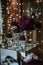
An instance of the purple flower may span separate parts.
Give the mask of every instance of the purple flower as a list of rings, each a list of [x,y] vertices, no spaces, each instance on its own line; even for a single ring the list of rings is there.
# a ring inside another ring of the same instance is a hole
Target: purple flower
[[[30,19],[28,17],[24,16],[20,19],[19,18],[18,25],[19,27],[24,29],[25,27],[26,29],[28,22],[29,24]]]

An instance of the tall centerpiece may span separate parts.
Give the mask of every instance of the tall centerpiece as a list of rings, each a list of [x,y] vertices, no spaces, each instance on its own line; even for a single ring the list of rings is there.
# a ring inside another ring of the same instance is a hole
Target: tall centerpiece
[[[20,41],[19,44],[21,44],[21,45],[25,45],[24,48],[27,44],[26,44],[27,40],[28,40],[27,33],[28,33],[28,31],[33,30],[35,29],[35,22],[34,19],[30,18],[26,16],[23,16],[19,19],[19,21],[18,21],[18,25],[20,27],[20,31],[23,31],[23,34],[25,38],[25,43],[23,42],[23,40],[21,41],[21,38],[20,38]],[[30,35],[29,41],[32,41],[32,39],[31,39],[31,34]],[[31,32],[30,32],[31,33]],[[26,49],[26,48],[25,48]]]
[[[35,28],[35,23],[34,19],[30,18],[26,16],[23,16],[19,19],[18,24],[18,25],[23,32],[26,39],[27,41],[27,30],[34,30]]]

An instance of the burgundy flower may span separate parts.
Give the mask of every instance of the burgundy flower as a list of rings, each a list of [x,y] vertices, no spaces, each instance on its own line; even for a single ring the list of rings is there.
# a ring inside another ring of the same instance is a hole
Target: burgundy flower
[[[24,29],[25,27],[26,29],[28,22],[29,24],[30,19],[28,17],[24,16],[20,19],[19,18],[18,25],[19,27]]]

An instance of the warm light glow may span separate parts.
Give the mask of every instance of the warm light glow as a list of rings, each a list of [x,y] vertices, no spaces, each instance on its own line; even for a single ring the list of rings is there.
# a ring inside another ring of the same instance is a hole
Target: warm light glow
[[[10,9],[8,8],[7,6],[6,10]]]
[[[15,5],[17,3],[13,2],[12,1],[12,5]]]
[[[28,10],[25,11],[28,12]]]
[[[32,34],[32,32],[29,32],[29,34]]]
[[[22,4],[23,6],[23,3]]]
[[[10,29],[8,26],[8,31]]]
[[[14,28],[11,27],[10,29],[12,30]]]
[[[11,0],[10,9],[10,11],[13,16],[11,17],[15,16],[13,17],[19,16],[17,14],[18,10],[18,6],[16,5],[18,5],[17,0]],[[15,18],[12,19],[15,20]]]
[[[5,24],[1,25],[4,26],[5,26]]]
[[[22,3],[18,4],[21,5],[21,4]]]
[[[7,14],[10,14],[9,10],[8,9]]]
[[[25,10],[22,11],[25,12]]]
[[[11,14],[10,16],[12,17],[14,15]]]
[[[29,40],[30,41],[32,41],[31,37]]]
[[[18,3],[17,4],[18,6]]]
[[[42,31],[37,31],[40,33]]]
[[[6,22],[9,23],[9,20]]]
[[[8,1],[10,2],[11,0]]]
[[[12,25],[8,24],[9,27]]]
[[[43,40],[40,42],[43,43]]]
[[[15,16],[20,16],[18,14]]]
[[[21,16],[18,17],[21,18]]]
[[[21,10],[18,11],[21,12]]]
[[[8,19],[11,21],[13,19]]]
[[[9,4],[8,2],[7,5]]]
[[[15,18],[12,19],[15,20]]]
[[[37,0],[35,1],[38,3],[41,1]]]
[[[43,21],[38,21],[41,23]]]
[[[11,19],[11,16],[8,18]]]
[[[39,42],[36,43],[39,44]]]

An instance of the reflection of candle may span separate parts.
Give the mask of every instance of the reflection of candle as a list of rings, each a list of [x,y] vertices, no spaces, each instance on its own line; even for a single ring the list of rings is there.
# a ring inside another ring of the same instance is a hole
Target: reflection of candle
[[[30,37],[29,41],[31,42],[32,40]]]

